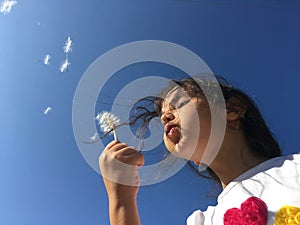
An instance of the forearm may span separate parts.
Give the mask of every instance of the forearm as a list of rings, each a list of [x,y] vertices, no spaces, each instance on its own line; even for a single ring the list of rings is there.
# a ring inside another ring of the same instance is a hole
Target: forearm
[[[144,158],[141,153],[123,143],[113,141],[106,146],[99,158],[99,164],[105,187],[107,191],[109,202],[109,209],[110,225],[140,225],[140,219],[138,214],[137,203],[136,201],[139,188],[139,177],[137,165],[142,166],[144,163]],[[128,166],[120,166],[120,162],[130,165]],[[123,185],[124,181],[132,181],[130,182]]]
[[[111,225],[141,225],[137,207],[136,200],[137,199],[132,199],[124,201],[121,201],[113,199],[114,200],[110,200],[109,205],[110,221]]]

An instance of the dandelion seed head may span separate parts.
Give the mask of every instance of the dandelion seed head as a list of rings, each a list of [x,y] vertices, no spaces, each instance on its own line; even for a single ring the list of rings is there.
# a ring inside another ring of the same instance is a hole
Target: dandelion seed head
[[[108,132],[113,130],[118,124],[119,126],[120,121],[118,117],[111,113],[105,111],[101,113],[100,113],[96,116],[96,120],[97,120],[99,125],[103,132]]]
[[[17,4],[17,1],[13,1],[5,0],[1,2],[0,9],[0,13],[1,11],[4,15],[5,14],[9,13],[14,5]]]

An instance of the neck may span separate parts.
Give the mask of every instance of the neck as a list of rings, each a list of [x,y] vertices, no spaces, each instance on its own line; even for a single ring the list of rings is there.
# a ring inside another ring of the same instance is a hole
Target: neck
[[[210,166],[212,170],[216,173],[222,183],[223,189],[232,181],[239,176],[267,159],[262,158],[255,155],[250,147],[247,143],[245,138],[242,132],[236,131],[232,131],[234,132],[230,133],[225,137],[223,145],[220,150],[218,155]]]

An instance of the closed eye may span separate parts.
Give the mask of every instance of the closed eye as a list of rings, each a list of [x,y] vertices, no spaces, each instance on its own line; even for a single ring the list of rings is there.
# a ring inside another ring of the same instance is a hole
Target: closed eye
[[[176,107],[176,109],[180,109],[181,108],[190,102],[190,100],[186,100],[182,102],[179,102]]]

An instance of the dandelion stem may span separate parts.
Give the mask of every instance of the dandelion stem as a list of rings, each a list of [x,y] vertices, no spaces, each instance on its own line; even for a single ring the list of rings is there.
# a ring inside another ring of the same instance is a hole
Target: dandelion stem
[[[115,127],[113,128],[114,140],[118,142],[118,139]]]

